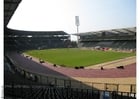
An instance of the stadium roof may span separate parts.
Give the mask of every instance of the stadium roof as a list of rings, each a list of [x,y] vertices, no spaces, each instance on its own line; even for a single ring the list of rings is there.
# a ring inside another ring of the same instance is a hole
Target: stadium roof
[[[74,34],[72,35],[82,36],[95,35],[97,35],[103,33],[117,34],[121,34],[134,35],[136,32],[136,27],[132,27],[130,28],[124,28],[116,29],[104,30],[98,31],[88,32],[80,33],[76,34],[78,33]]]
[[[22,0],[4,0],[4,27],[6,27],[11,18],[18,6],[21,1]]]
[[[12,34],[15,35],[70,35],[68,34],[63,31],[29,31],[19,30],[9,29],[10,28],[6,29],[7,33],[11,34],[12,36]]]

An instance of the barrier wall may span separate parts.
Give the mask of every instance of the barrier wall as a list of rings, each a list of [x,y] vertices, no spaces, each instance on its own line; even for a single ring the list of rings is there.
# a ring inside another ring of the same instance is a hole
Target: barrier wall
[[[75,88],[82,88],[89,89],[100,90],[115,91],[125,92],[136,93],[136,85],[134,84],[121,84],[105,83],[89,82],[83,82],[74,80],[67,77],[63,77],[51,75],[45,75],[37,73],[32,72],[21,67],[16,64],[15,65],[15,71],[16,71],[26,78],[29,79],[30,79],[37,82],[42,84],[54,86],[59,87],[63,87],[68,88],[66,87]]]

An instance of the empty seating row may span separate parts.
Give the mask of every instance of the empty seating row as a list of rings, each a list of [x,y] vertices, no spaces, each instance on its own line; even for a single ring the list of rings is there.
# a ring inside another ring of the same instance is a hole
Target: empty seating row
[[[6,97],[4,98],[9,97],[14,98],[14,99],[18,98],[23,99],[111,99],[109,98],[114,99],[136,99],[135,93],[133,94],[131,94],[127,92],[123,92],[107,91],[96,90],[88,89],[72,88],[53,87],[41,85],[16,85],[12,84],[14,85],[5,85],[4,96]]]

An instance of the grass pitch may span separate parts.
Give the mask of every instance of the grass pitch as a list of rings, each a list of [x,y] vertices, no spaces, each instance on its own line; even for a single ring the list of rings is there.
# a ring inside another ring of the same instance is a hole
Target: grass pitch
[[[121,52],[107,51],[102,51],[84,50],[72,48],[66,48],[64,49],[54,49],[38,50],[32,50],[24,52],[34,57],[42,59],[45,61],[51,62],[51,63],[60,65],[64,65],[68,67],[83,66],[88,66],[97,64],[101,63],[115,60],[131,56],[135,56],[135,53],[125,53]]]

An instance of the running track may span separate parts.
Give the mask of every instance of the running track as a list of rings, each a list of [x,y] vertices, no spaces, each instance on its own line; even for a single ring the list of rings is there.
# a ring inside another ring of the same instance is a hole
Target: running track
[[[119,69],[115,68],[102,70],[98,69],[77,69],[71,68],[59,67],[55,67],[49,64],[45,63],[42,64],[34,60],[31,60],[26,57],[15,52],[12,52],[7,55],[12,58],[16,63],[17,64],[22,67],[30,71],[43,74],[44,75],[49,75],[47,74],[51,75],[69,77],[80,77],[97,78],[115,78],[132,77],[136,77],[136,63],[131,64],[127,66],[126,65],[124,69]]]

